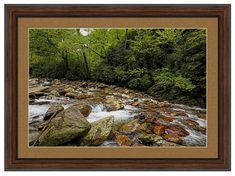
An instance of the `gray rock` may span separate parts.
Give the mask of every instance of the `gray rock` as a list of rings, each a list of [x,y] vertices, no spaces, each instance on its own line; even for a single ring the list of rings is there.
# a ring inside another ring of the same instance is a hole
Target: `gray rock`
[[[88,122],[84,116],[80,113],[79,109],[74,106],[73,106],[59,113],[56,117],[52,119],[47,128],[42,134],[39,139],[39,145],[42,146],[55,146],[64,144],[72,140],[80,137],[84,135],[88,132],[91,127],[90,123]]]

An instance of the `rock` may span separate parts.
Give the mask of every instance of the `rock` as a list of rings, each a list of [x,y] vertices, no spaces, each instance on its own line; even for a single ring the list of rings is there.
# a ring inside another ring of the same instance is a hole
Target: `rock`
[[[81,94],[75,97],[78,99],[86,99],[91,97],[91,95],[85,94]]]
[[[107,96],[106,95],[105,100],[106,98],[105,103],[113,109],[111,110],[117,110],[124,109],[124,104],[119,100],[113,96]]]
[[[88,117],[92,110],[92,107],[89,105],[85,103],[80,103],[78,104],[72,106],[74,106],[79,109],[79,110],[84,117]]]
[[[52,90],[50,93],[55,96],[58,97],[60,96],[59,92],[55,90]]]
[[[181,127],[177,125],[173,125],[171,126],[167,126],[165,130],[165,133],[168,134],[175,134],[181,137],[185,137],[189,135],[189,132],[184,129]]]
[[[66,91],[64,92],[68,93],[75,92],[74,88],[70,87],[64,90]]]
[[[148,145],[158,145],[157,142],[163,139],[162,138],[162,137],[158,135],[154,134],[142,134],[138,136],[138,138],[143,144]]]
[[[170,142],[163,140],[158,140],[157,143],[159,146],[165,146],[163,147],[174,146],[178,146],[180,145],[172,142]]]
[[[40,131],[30,131],[29,134],[29,145],[32,146],[37,139],[40,133],[38,132]]]
[[[127,123],[122,126],[121,127],[119,130],[119,132],[126,134],[131,134],[131,133],[136,131],[137,128],[140,124],[138,119],[136,119],[132,120],[132,121]]]
[[[182,142],[183,142],[181,137],[176,134],[170,133],[171,134],[166,134],[162,135],[163,139],[164,139],[169,142],[173,142],[178,144],[182,144]]]
[[[206,134],[206,128],[205,127],[201,127],[198,122],[194,121],[190,119],[185,119],[187,120],[181,120],[182,123],[190,128],[191,128],[204,134]]]
[[[180,111],[178,112],[173,112],[172,111],[171,116],[181,116],[188,117],[188,114],[186,112]]]
[[[139,114],[134,116],[134,119],[138,119],[143,120],[147,117],[147,114],[142,112],[140,113]]]
[[[203,134],[206,134],[206,128],[204,127],[198,126],[195,130],[199,131]]]
[[[204,119],[206,119],[206,113],[202,113],[198,112],[196,114],[199,118]]]
[[[33,79],[29,79],[29,87],[33,87],[38,84],[38,78],[31,78]]]
[[[199,123],[190,119],[185,119],[187,120],[181,120],[181,121],[183,124],[189,126],[187,127],[196,128],[194,127],[199,126]]]
[[[47,128],[42,134],[39,139],[39,145],[42,146],[55,146],[64,144],[72,140],[80,137],[85,135],[89,130],[91,126],[84,116],[80,113],[79,109],[74,106],[72,106],[56,115],[56,117],[52,119]]]
[[[181,127],[177,125],[173,125],[171,126],[167,126],[165,129],[165,133],[168,134],[175,134],[181,137],[185,137],[189,135],[189,132],[184,129]]]
[[[69,92],[64,95],[67,97],[72,98],[76,98],[77,94],[74,92]]]
[[[133,106],[139,106],[140,104],[140,102],[138,101],[134,101],[134,102],[130,104]]]
[[[131,146],[132,145],[132,141],[128,136],[124,135],[117,135],[116,138],[116,142],[117,142],[119,146]]]
[[[162,125],[156,125],[153,130],[154,133],[161,136],[162,135],[166,132],[165,131],[166,126]]]
[[[64,108],[61,104],[54,103],[56,104],[52,104],[52,105],[47,111],[43,118],[44,121],[48,120],[48,118],[49,120],[51,116],[56,113],[57,114],[65,109]]]
[[[143,132],[146,133],[150,133],[148,134],[152,133],[153,127],[154,126],[150,123],[145,123],[147,122],[141,124],[137,127],[136,132],[143,133]]]
[[[29,95],[33,95],[37,93],[42,93],[43,95],[43,91],[47,90],[48,89],[50,88],[47,86],[39,86],[37,87],[29,88]]]
[[[107,85],[102,83],[98,83],[100,84],[97,84],[97,87],[103,89],[101,88],[105,88],[109,86]]]
[[[161,108],[167,108],[171,107],[171,104],[168,102],[158,102],[158,106]]]
[[[112,116],[108,116],[92,123],[90,131],[81,139],[80,144],[82,146],[98,146],[102,144],[108,137],[112,129],[113,124],[114,120],[114,117]]]
[[[54,79],[52,82],[52,84],[58,85],[61,84],[61,81],[57,79]]]

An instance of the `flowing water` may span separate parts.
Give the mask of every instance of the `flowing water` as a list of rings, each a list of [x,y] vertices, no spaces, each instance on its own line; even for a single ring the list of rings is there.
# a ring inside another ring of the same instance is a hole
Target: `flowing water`
[[[198,123],[202,127],[207,127],[207,120],[198,117],[195,113],[196,111],[205,113],[207,111],[201,108],[195,107],[191,107],[183,105],[175,104],[171,104],[171,111],[182,112],[186,113],[188,117],[184,116],[175,116],[173,122],[167,122],[169,126],[169,124],[182,126],[186,130],[191,134],[183,139],[183,145],[188,146],[206,146],[206,135],[189,127],[182,123],[182,120],[189,119],[194,121]],[[128,104],[128,102],[133,101],[128,95],[129,94],[121,93],[120,94],[116,93],[116,96],[119,96],[121,101],[125,104],[123,109],[110,111],[107,108],[104,103],[90,104],[92,111],[86,119],[91,123],[107,116],[114,116],[114,122],[126,121],[130,121],[135,115],[139,114],[142,110],[141,108],[133,106]],[[81,100],[73,99],[66,97],[43,96],[34,100],[34,102],[29,104],[29,132],[33,134],[41,123],[43,123],[43,117],[50,106],[54,103],[61,103],[65,109],[74,104],[81,102]],[[117,146],[116,141],[105,141],[101,146]],[[95,96],[95,92],[100,91],[91,87],[86,93]],[[143,98],[141,97],[137,99],[143,101],[149,100],[156,101],[149,98]],[[164,115],[167,113],[160,110],[159,112]]]

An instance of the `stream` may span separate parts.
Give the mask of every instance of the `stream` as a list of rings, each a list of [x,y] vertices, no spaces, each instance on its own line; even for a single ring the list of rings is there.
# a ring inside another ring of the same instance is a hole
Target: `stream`
[[[134,119],[135,116],[141,113],[154,114],[156,113],[166,117],[170,116],[174,120],[170,121],[161,121],[161,124],[166,125],[175,125],[183,128],[190,134],[183,138],[182,146],[206,146],[206,133],[199,129],[206,129],[207,125],[207,119],[199,117],[199,114],[205,114],[207,110],[197,107],[193,107],[177,104],[171,104],[167,102],[163,102],[163,107],[156,109],[155,104],[158,103],[154,98],[140,92],[136,92],[123,88],[119,88],[115,86],[100,85],[97,83],[90,83],[92,84],[83,86],[84,83],[73,82],[71,86],[68,82],[62,83],[51,83],[47,80],[39,83],[32,84],[31,87],[49,85],[50,89],[43,96],[35,97],[34,99],[30,99],[28,120],[29,126],[29,138],[33,138],[38,134],[37,130],[38,126],[42,124],[44,115],[53,103],[59,103],[63,105],[64,109],[66,109],[71,106],[83,102],[89,104],[92,108],[91,112],[87,118],[88,122],[92,123],[110,115],[114,116],[114,122],[128,122]],[[51,90],[69,89],[67,88],[73,87],[73,92],[79,95],[85,95],[88,97],[80,99],[66,96],[65,95],[55,96],[50,93]],[[123,108],[111,109],[107,108],[107,104],[114,101],[119,101],[115,104],[123,104]],[[100,146],[117,146],[116,142],[112,140],[107,140]],[[197,124],[197,128],[191,126],[184,122],[194,122]],[[111,101],[103,101],[104,98]],[[151,109],[157,110],[156,112]]]

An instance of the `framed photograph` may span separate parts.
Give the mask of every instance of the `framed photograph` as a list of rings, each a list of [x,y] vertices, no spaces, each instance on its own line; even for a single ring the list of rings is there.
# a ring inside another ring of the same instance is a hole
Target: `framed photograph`
[[[230,62],[230,34],[231,30],[230,19],[230,5],[223,5],[5,5],[5,108],[5,170],[230,170]]]

